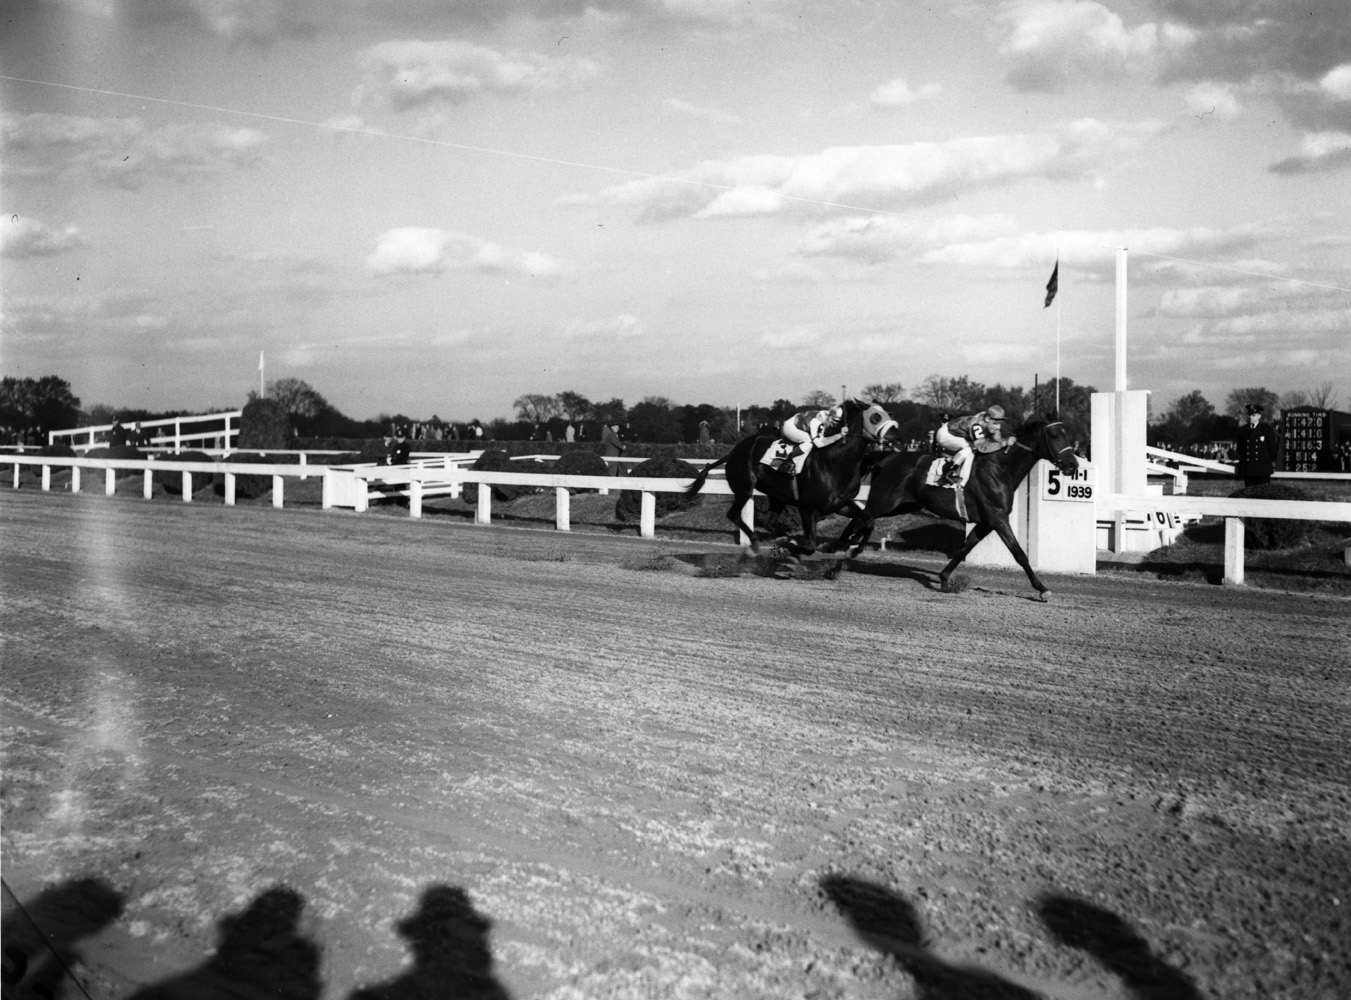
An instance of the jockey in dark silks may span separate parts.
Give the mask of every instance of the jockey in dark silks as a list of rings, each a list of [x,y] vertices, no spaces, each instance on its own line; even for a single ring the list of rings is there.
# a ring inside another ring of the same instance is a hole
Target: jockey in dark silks
[[[807,456],[814,447],[823,447],[834,443],[844,436],[844,409],[838,405],[825,409],[800,411],[782,422],[781,431],[782,438],[795,446],[790,462],[785,463],[783,470],[790,475],[795,475],[802,469]]]
[[[936,443],[953,454],[941,481],[941,485],[958,485],[965,487],[970,477],[974,450],[993,451],[1002,447],[1002,423],[1005,413],[1001,406],[995,404],[977,413],[954,418],[938,428],[935,437]]]

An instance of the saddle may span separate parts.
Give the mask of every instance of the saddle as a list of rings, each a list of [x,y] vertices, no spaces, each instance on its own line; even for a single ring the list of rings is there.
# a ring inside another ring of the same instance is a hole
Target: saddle
[[[801,472],[805,464],[806,452],[800,449],[799,445],[782,438],[775,440],[760,458],[760,463],[775,470],[795,475]]]
[[[952,492],[954,502],[959,518],[963,521],[969,520],[964,489],[956,482],[942,482],[947,467],[950,463],[949,459],[943,456],[935,456],[928,466],[923,482],[924,486]]]

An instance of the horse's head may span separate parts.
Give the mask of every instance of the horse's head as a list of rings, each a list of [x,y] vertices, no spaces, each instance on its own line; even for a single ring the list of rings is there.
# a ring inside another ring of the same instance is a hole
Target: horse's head
[[[875,443],[882,443],[892,439],[898,434],[898,425],[881,404],[865,402],[856,398],[845,400],[844,405],[846,426],[850,434],[855,434]]]
[[[1078,469],[1079,463],[1074,451],[1073,443],[1063,422],[1057,419],[1045,423],[1037,433],[1037,455],[1054,463],[1063,473],[1070,474]]]

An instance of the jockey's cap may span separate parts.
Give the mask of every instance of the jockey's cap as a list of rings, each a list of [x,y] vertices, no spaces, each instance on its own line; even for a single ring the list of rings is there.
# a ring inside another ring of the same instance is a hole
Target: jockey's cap
[[[998,404],[989,406],[986,412],[991,417],[995,419],[1004,419],[1005,415],[1004,409]]]

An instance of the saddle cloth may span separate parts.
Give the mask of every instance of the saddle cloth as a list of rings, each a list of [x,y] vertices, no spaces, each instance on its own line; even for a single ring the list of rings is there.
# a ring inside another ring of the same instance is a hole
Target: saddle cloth
[[[798,445],[780,437],[771,445],[760,458],[760,463],[780,471],[787,471],[791,467],[795,473],[800,473],[805,463],[806,453],[800,450]]]
[[[936,456],[929,466],[924,479],[924,486],[940,489],[952,492],[954,502],[959,519],[963,521],[969,520],[965,499],[964,490],[957,484],[940,484],[938,480],[942,477],[947,464],[947,459],[942,456]]]

